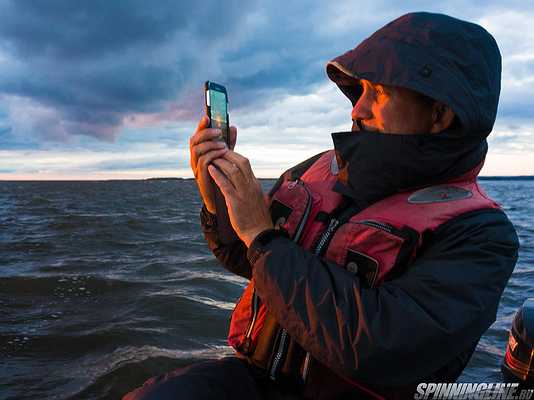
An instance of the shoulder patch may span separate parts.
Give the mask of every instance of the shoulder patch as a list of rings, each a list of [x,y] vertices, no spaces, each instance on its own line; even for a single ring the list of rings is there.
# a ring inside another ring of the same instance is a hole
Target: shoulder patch
[[[445,202],[466,199],[472,197],[473,193],[470,191],[459,187],[442,185],[440,186],[435,186],[422,189],[415,192],[408,198],[408,202],[414,204],[422,204],[440,202]]]

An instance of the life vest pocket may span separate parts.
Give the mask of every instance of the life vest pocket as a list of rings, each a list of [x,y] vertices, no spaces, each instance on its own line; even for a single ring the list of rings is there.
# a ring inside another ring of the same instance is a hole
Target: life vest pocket
[[[273,224],[276,229],[284,225],[293,211],[293,209],[276,199],[273,199],[270,206],[270,212]]]
[[[275,227],[285,229],[294,241],[298,241],[302,233],[312,207],[312,197],[308,189],[302,181],[298,179],[294,181],[285,181],[273,196],[271,200],[270,208],[272,220]]]
[[[417,233],[409,228],[399,229],[390,224],[381,221],[367,220],[362,221],[352,220],[338,228],[331,241],[325,255],[328,260],[342,266],[359,277],[364,287],[372,288],[378,286],[391,274],[392,270],[402,269],[407,266],[414,255],[417,242]]]
[[[359,277],[364,282],[366,287],[375,287],[379,273],[379,262],[373,257],[352,249],[347,250],[345,269]]]
[[[234,310],[231,317],[230,326],[228,336],[228,344],[241,353],[245,355],[251,354],[254,350],[258,335],[263,325],[267,312],[266,308],[261,301],[255,290],[253,280],[251,280],[245,289]]]

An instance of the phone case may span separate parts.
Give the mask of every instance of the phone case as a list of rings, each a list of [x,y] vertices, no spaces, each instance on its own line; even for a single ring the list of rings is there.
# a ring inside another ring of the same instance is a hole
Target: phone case
[[[224,196],[217,185],[212,178],[212,183],[214,190],[217,224],[217,229],[219,233],[219,239],[221,243],[225,245],[233,243],[239,240],[238,236],[231,225],[228,213],[227,205]],[[211,126],[211,119],[210,108],[205,100],[206,108],[206,113],[210,118],[210,128]],[[206,96],[210,86],[210,82],[208,81],[204,85]],[[226,142],[229,147],[229,128],[226,134]],[[227,114],[228,128],[229,126],[229,119]]]

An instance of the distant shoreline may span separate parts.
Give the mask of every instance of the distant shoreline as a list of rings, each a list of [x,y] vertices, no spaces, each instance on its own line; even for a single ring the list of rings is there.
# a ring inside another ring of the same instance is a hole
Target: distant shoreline
[[[0,182],[94,182],[117,181],[176,181],[191,181],[195,178],[169,177],[153,177],[151,178],[125,179],[106,179],[84,180],[4,180],[0,179]],[[530,176],[479,176],[478,179],[482,181],[529,181],[534,180],[534,175]],[[260,180],[275,180],[279,178],[257,178]]]
[[[534,176],[478,176],[478,180],[502,180],[523,181],[534,180]],[[162,177],[158,177],[154,178],[147,178],[143,180],[194,180],[194,178],[178,178],[172,177],[168,178]],[[257,178],[260,180],[274,180],[279,178]]]
[[[478,179],[481,180],[504,180],[519,181],[523,181],[534,180],[534,176],[479,176]]]

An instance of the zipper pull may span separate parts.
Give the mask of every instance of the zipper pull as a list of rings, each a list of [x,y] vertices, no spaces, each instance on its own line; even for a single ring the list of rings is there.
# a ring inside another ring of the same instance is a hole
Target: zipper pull
[[[288,190],[292,190],[299,184],[299,180],[298,178],[293,181],[290,181],[287,186]]]
[[[330,221],[329,225],[327,229],[327,236],[329,236],[331,235],[333,230],[336,228],[339,223],[338,219],[332,218]]]

